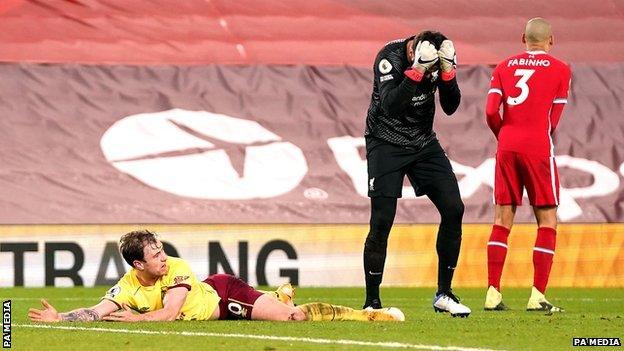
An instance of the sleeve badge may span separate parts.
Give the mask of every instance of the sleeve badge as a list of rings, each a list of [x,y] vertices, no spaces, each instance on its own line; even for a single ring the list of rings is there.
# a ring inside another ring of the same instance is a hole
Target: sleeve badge
[[[121,290],[120,286],[116,285],[115,285],[107,291],[106,296],[112,298],[116,297],[121,291]]]
[[[386,59],[382,59],[379,63],[378,68],[380,72],[380,73],[385,74],[389,73],[392,69],[393,68],[389,61]]]

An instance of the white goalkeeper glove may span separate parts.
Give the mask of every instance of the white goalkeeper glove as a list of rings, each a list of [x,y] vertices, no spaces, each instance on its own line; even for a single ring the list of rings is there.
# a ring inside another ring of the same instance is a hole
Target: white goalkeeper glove
[[[439,61],[439,57],[435,46],[428,41],[420,41],[417,45],[414,51],[414,61],[411,67],[423,73],[426,72]]]
[[[454,47],[453,42],[449,40],[444,40],[440,46],[440,50],[436,52],[439,58],[440,66],[442,71],[447,73],[451,71],[456,68],[456,53]]]

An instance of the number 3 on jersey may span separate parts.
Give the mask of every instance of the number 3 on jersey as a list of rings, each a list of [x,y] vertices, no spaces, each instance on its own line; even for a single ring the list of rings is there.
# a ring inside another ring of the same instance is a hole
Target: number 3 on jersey
[[[534,73],[536,71],[532,69],[516,69],[513,76],[519,76],[521,77],[517,83],[516,83],[515,87],[521,89],[520,95],[516,97],[507,97],[507,105],[518,105],[524,102],[528,98],[529,92],[529,88],[527,82]]]

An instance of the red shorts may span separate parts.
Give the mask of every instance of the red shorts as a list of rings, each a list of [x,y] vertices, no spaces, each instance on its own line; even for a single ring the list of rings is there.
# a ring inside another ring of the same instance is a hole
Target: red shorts
[[[219,319],[223,320],[227,319],[229,320],[244,319],[251,320],[253,305],[258,298],[264,294],[250,286],[242,280],[234,276],[226,274],[213,274],[203,281],[214,288],[221,299],[219,303],[220,316]]]
[[[559,180],[558,173],[554,157],[547,157],[527,155],[514,152],[498,151],[496,155],[494,198],[495,203],[499,205],[522,205],[523,188],[525,187],[531,206],[557,206],[559,203]]]

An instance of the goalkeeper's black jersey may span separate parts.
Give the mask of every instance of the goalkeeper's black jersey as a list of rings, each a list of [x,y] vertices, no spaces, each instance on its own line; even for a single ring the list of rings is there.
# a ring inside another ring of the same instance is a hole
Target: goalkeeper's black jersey
[[[440,104],[447,115],[454,113],[460,102],[461,94],[455,78],[446,82],[439,78],[437,73],[425,75],[421,82],[416,82],[404,75],[404,71],[411,68],[406,51],[406,44],[411,38],[392,41],[386,44],[376,57],[373,69],[374,73],[374,83],[371,101],[367,114],[365,136],[372,136],[393,144],[412,147],[420,149],[436,138],[433,128],[433,122],[435,111],[434,97],[435,93],[439,88]]]

